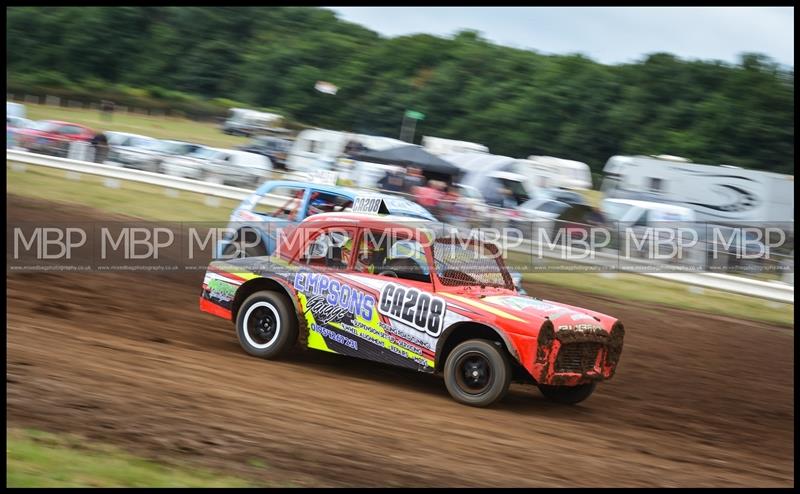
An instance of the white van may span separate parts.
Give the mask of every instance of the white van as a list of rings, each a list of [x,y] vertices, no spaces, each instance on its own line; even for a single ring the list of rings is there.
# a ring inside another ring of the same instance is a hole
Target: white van
[[[213,158],[204,164],[204,180],[213,183],[254,188],[267,179],[273,167],[271,160],[267,157],[259,154],[237,150],[220,150]]]
[[[275,127],[280,124],[283,118],[280,114],[260,112],[253,110],[237,108],[232,108],[228,118],[223,124],[221,128],[224,133],[232,135],[242,135],[248,137],[271,128]]]

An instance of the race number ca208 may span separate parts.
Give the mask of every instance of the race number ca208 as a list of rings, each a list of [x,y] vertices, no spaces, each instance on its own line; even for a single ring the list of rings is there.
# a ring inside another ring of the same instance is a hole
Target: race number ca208
[[[389,282],[382,290],[378,308],[379,313],[393,319],[411,326],[434,337],[438,337],[441,333],[443,327],[446,304],[444,299],[418,290]]]

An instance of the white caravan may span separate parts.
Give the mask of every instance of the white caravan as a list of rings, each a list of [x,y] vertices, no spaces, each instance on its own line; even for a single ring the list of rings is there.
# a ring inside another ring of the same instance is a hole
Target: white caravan
[[[489,153],[489,148],[484,145],[476,143],[428,136],[423,136],[422,141],[422,145],[429,153],[440,156],[447,154],[473,152],[478,153]]]
[[[289,170],[300,172],[308,172],[320,169],[333,169],[337,161],[343,153],[348,142],[355,141],[372,150],[380,150],[389,149],[410,144],[397,139],[321,129],[309,129],[299,133],[290,150],[286,165]]]
[[[576,161],[544,156],[531,156],[527,159],[519,159],[492,154],[471,152],[469,153],[452,153],[441,156],[445,160],[452,162],[466,172],[497,170],[507,171],[523,175],[528,179],[528,188],[543,188],[590,189],[592,185],[590,168],[584,163]]]
[[[695,211],[698,221],[739,222],[793,222],[794,190],[794,176],[722,165],[708,165],[692,163],[682,158],[663,156],[612,156],[604,167],[605,178],[601,189],[606,197],[615,198],[641,199],[685,206]]]
[[[568,189],[586,190],[592,188],[592,179],[590,167],[585,163],[577,161],[547,156],[542,156],[530,155],[527,160],[521,160],[533,171],[529,174],[536,177],[536,182],[537,186],[546,188],[553,187],[558,187]]]

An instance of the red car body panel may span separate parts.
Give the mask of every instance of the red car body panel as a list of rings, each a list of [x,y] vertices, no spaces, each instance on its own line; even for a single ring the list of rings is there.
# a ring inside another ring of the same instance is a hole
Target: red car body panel
[[[16,132],[17,136],[18,144],[27,149],[36,150],[48,150],[48,148],[57,148],[68,145],[69,142],[76,141],[90,141],[97,133],[84,125],[61,121],[49,120],[44,122],[53,124],[55,129],[48,131],[33,129],[20,129]],[[78,128],[80,133],[63,133],[59,131],[67,127]]]

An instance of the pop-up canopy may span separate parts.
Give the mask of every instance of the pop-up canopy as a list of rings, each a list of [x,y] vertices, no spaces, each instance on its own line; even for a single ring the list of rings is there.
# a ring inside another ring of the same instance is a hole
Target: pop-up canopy
[[[414,166],[420,168],[424,174],[430,178],[438,178],[443,179],[449,182],[454,177],[459,175],[461,171],[458,167],[428,152],[423,147],[416,145],[411,144],[379,151],[367,150],[352,157],[356,160],[407,167]]]

